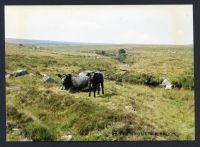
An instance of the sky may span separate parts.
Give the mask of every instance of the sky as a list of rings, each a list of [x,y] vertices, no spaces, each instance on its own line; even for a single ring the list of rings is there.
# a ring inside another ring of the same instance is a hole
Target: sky
[[[84,5],[80,6],[70,5],[63,5],[61,6],[5,6],[5,37],[8,38],[31,39],[40,40],[50,40],[59,41],[76,42],[99,43],[113,43],[122,44],[126,43],[135,44],[193,44],[193,9],[192,5],[114,5]]]

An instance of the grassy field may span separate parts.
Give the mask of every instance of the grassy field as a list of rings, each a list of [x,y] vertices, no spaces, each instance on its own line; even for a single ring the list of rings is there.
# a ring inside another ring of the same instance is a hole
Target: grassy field
[[[110,45],[68,46],[61,48],[34,48],[30,46],[13,44],[7,44],[5,49],[6,53],[6,73],[12,73],[19,69],[27,69],[29,74],[18,77],[11,77],[6,79],[6,109],[7,141],[28,139],[35,141],[57,141],[66,140],[61,137],[67,134],[73,135],[72,141],[93,141],[150,140],[194,140],[195,136],[194,115],[194,84],[193,51],[192,46],[147,45]],[[89,97],[87,92],[70,93],[66,91],[59,90],[60,83],[57,73],[71,73],[75,75],[84,70],[97,70],[102,71],[106,74],[105,85],[105,94],[95,97]],[[165,90],[162,86],[150,87],[144,84],[145,78],[150,76],[157,82],[166,77],[170,82],[182,83],[182,89]],[[125,68],[125,67],[116,60],[115,56],[119,48],[125,48],[127,52],[127,58],[124,62],[130,66]],[[44,83],[39,72],[45,73],[57,81],[55,84]],[[97,50],[104,50],[108,55],[104,56],[97,54]]]

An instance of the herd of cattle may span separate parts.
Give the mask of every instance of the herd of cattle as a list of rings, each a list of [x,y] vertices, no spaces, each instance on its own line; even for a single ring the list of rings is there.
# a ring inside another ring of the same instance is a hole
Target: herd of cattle
[[[91,92],[92,90],[94,94],[94,98],[96,96],[96,92],[97,90],[99,95],[100,93],[100,89],[102,90],[102,94],[104,94],[104,73],[99,71],[84,71],[80,73],[79,74],[78,76],[74,76],[71,74],[57,74],[57,76],[61,79],[61,83],[62,85],[61,90],[69,90],[70,92],[81,91],[89,91],[89,96],[91,96]],[[178,83],[171,84],[167,79],[163,79],[161,85],[166,89],[179,88],[177,89],[181,88],[181,84],[176,84]],[[15,72],[13,73],[15,74],[10,74],[6,73],[6,78],[8,78],[12,75],[16,76],[14,77],[21,76],[29,73],[28,72],[27,70],[19,70]],[[39,75],[43,76],[43,81],[48,82],[55,82],[54,79],[53,79],[45,74],[41,74]],[[157,85],[159,84],[154,82],[156,81],[152,81],[148,79],[144,82],[146,82],[146,85],[152,86],[153,85]]]

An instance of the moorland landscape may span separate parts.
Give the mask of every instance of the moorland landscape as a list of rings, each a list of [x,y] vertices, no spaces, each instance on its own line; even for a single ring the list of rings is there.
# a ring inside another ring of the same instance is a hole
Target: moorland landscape
[[[50,42],[28,40],[8,40],[5,45],[6,75],[6,123],[7,141],[104,141],[159,140],[194,140],[195,129],[194,122],[194,82],[193,45],[157,45],[127,44],[93,44]],[[104,95],[100,94],[95,97],[89,97],[87,92],[80,91],[72,93],[66,90],[60,90],[60,80],[57,74],[68,74],[77,75],[81,72],[87,70],[103,72],[105,76],[104,83]],[[164,78],[174,84],[182,85],[180,88],[165,89],[161,84]],[[14,76],[14,72],[21,69],[26,69],[28,74],[21,76]],[[50,83],[42,81],[42,73],[51,77],[55,81]],[[126,55],[121,58],[119,56],[119,49],[124,49]],[[157,84],[152,85],[146,81],[152,81]]]

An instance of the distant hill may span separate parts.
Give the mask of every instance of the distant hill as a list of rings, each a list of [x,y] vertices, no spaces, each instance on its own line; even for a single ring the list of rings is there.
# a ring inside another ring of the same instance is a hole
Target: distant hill
[[[61,48],[72,47],[72,48],[88,46],[86,47],[101,47],[110,46],[116,47],[116,46],[124,48],[132,46],[133,47],[152,47],[164,46],[164,47],[168,46],[172,47],[179,46],[194,46],[191,44],[180,45],[160,44],[125,44],[107,43],[90,43],[76,42],[72,42],[56,41],[44,40],[40,40],[22,39],[10,38],[6,38],[5,41],[7,43],[21,44],[28,45],[33,45],[37,47],[57,48]]]
[[[102,43],[103,44],[97,43],[90,43],[74,42],[67,42],[57,41],[43,40],[39,40],[23,39],[7,38],[5,40],[6,43],[24,44],[25,45],[33,45],[37,47],[55,47],[60,48],[58,47],[73,46],[89,45],[106,45]],[[108,43],[107,45],[109,45]]]

